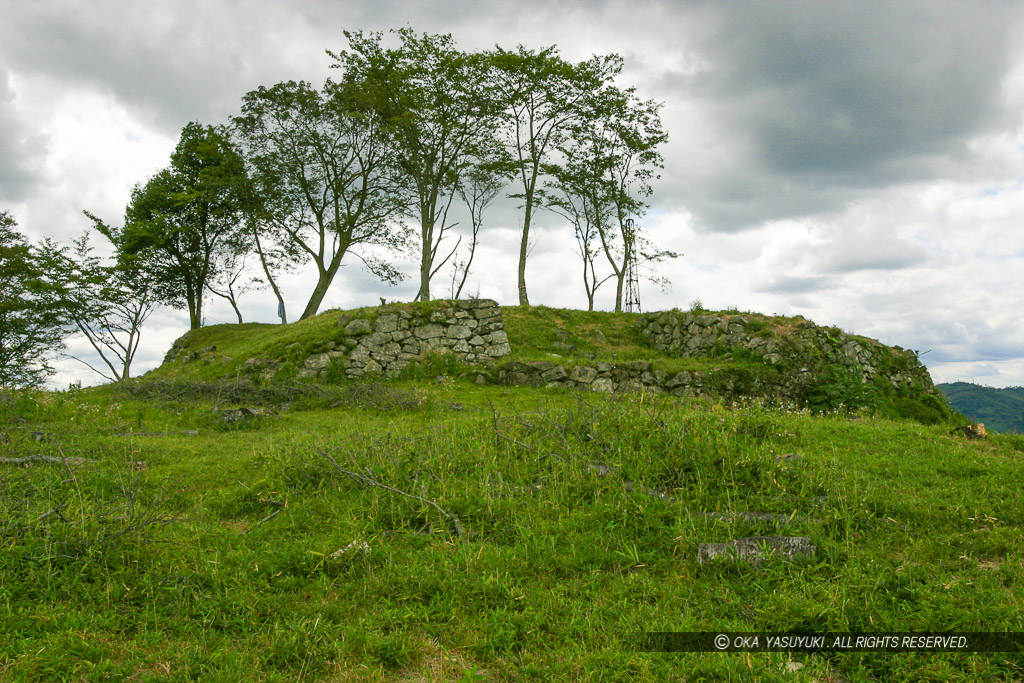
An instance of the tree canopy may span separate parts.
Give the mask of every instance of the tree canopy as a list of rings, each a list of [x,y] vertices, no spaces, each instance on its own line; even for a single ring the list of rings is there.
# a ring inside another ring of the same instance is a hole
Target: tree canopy
[[[40,385],[54,371],[49,361],[62,349],[67,321],[66,310],[57,292],[47,279],[47,273],[35,250],[18,230],[15,218],[6,211],[0,211],[0,388],[28,387]]]

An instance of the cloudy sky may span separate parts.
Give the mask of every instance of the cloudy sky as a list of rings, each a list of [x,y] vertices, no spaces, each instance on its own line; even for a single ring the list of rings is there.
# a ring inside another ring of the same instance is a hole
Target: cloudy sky
[[[407,25],[420,32],[450,33],[464,50],[557,45],[569,60],[616,52],[626,59],[621,83],[664,103],[663,118],[671,139],[664,150],[665,170],[642,225],[655,244],[685,254],[657,271],[674,283],[667,293],[641,282],[643,310],[686,308],[698,298],[707,307],[797,315],[921,352],[936,381],[974,381],[992,386],[1024,385],[1024,45],[1024,2],[963,1],[603,2],[332,0],[65,0],[0,0],[0,208],[9,210],[32,240],[48,236],[71,241],[88,227],[83,208],[118,224],[132,187],[166,165],[182,128],[187,122],[226,123],[247,91],[293,78],[322,83],[331,62],[323,50],[344,48],[343,29],[386,30]],[[526,273],[532,303],[563,307],[586,307],[570,231],[553,216],[543,216]],[[516,303],[517,204],[510,200],[490,213],[469,289],[508,304]],[[325,300],[325,307],[346,308],[415,296],[414,277],[394,289],[372,281],[353,260],[343,269]],[[172,341],[187,329],[187,314],[163,309],[150,319],[135,373],[157,365]],[[258,291],[242,298],[246,321],[275,321],[275,301]],[[313,284],[300,274],[285,282],[289,310],[302,310]],[[66,361],[55,381],[59,387],[78,377],[91,384],[88,370]],[[230,308],[211,301],[206,323],[232,322]],[[611,308],[614,293],[609,285],[598,292],[598,307]]]

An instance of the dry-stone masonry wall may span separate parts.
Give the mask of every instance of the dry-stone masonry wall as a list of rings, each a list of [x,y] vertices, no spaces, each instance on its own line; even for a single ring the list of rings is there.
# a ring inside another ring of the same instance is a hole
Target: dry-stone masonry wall
[[[798,317],[792,320],[790,329],[761,319],[739,315],[718,315],[676,311],[642,314],[639,323],[641,334],[651,346],[672,356],[721,356],[725,354],[745,354],[759,358],[772,365],[788,365],[799,374],[815,374],[827,368],[842,368],[866,383],[881,377],[896,389],[916,389],[937,394],[929,374],[914,351],[884,345],[871,339],[849,335],[834,327],[822,327]]]
[[[380,309],[375,318],[355,317],[343,313],[337,322],[341,330],[340,342],[332,342],[334,348],[308,356],[298,374],[299,378],[323,376],[333,362],[341,363],[348,378],[357,378],[369,373],[390,377],[396,375],[413,361],[432,353],[450,353],[460,360],[472,364],[484,364],[511,353],[498,302],[486,299],[456,301],[431,310],[413,307],[387,307]]]
[[[807,396],[807,391],[826,381],[835,381],[836,372],[865,384],[880,378],[898,392],[937,394],[929,375],[914,352],[886,346],[873,340],[848,335],[835,328],[822,328],[800,318],[792,320],[788,326],[752,317],[672,311],[640,315],[637,322],[642,339],[654,348],[672,357],[708,357],[744,359],[746,363],[705,370],[663,371],[646,362],[562,364],[550,362],[511,362],[498,369],[498,382],[532,386],[564,386],[603,392],[644,391],[677,395],[760,396],[799,401]]]

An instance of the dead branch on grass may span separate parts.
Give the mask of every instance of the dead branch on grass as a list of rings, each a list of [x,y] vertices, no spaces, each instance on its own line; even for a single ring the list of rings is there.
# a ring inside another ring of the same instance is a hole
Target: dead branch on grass
[[[464,537],[465,533],[461,523],[457,517],[443,508],[433,500],[405,492],[381,482],[371,475],[355,472],[342,468],[330,454],[323,452],[321,454],[339,471],[362,485],[373,488],[378,488],[419,501],[432,507],[448,520],[454,535],[458,538]]]

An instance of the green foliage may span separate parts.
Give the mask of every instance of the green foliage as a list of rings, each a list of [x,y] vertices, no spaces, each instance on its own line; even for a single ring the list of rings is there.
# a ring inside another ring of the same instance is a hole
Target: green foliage
[[[320,91],[305,82],[290,81],[256,89],[244,95],[241,115],[233,119],[234,133],[245,154],[256,195],[260,198],[261,218],[290,251],[314,261],[319,277],[300,319],[315,315],[347,252],[364,244],[396,249],[407,244],[405,228],[396,221],[408,199],[392,182],[393,150],[373,98],[375,91],[364,84],[358,72],[344,67],[341,81],[328,80]],[[397,282],[404,276],[388,262],[365,254],[360,256],[370,271],[388,282]]]
[[[39,386],[53,370],[48,361],[63,348],[64,329],[68,322],[67,311],[58,291],[49,280],[45,261],[18,230],[15,218],[3,210],[0,214],[0,388]]]
[[[1024,433],[1024,387],[1013,387],[1000,389],[963,382],[957,382],[950,384],[938,384],[938,388],[954,408],[975,423],[984,423],[990,431],[1005,433]]]
[[[847,368],[837,365],[828,368],[820,374],[818,380],[805,396],[808,407],[815,411],[826,412],[844,409],[855,411],[862,408],[878,408],[879,402],[874,385],[864,382],[859,374]]]
[[[155,309],[158,285],[149,273],[132,260],[110,264],[95,256],[89,241],[89,233],[85,233],[70,250],[47,238],[40,247],[40,260],[48,282],[66,312],[70,328],[84,336],[99,356],[105,368],[98,368],[81,359],[75,358],[108,381],[121,382],[129,379],[131,366],[141,340],[141,327]]]
[[[218,259],[232,248],[233,238],[244,222],[251,196],[242,157],[223,129],[192,122],[184,127],[169,166],[133,190],[123,228],[114,228],[88,213],[96,228],[116,245],[120,265],[133,271],[144,271],[152,283],[155,295],[164,304],[189,311],[191,329],[201,327],[203,302],[209,284],[217,274]]]

